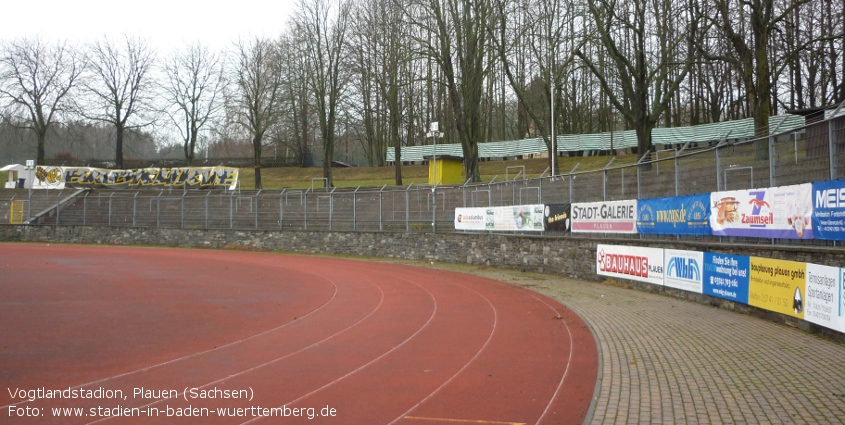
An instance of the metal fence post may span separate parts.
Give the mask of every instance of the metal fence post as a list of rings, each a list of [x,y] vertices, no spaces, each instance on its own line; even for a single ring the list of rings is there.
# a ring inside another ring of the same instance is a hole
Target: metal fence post
[[[259,196],[262,190],[263,189],[259,189],[257,193],[255,195],[255,214],[254,219],[255,217],[255,223],[254,227],[257,231],[258,227],[259,221],[259,216],[258,212],[259,208]]]
[[[133,197],[133,227],[136,227],[137,213],[137,197],[139,193],[140,192],[136,192],[136,193]]]
[[[114,194],[114,192],[112,192],[109,197],[108,210],[108,225],[112,227],[112,198]]]
[[[716,191],[721,191],[723,186],[722,178],[721,173],[721,143],[716,146],[715,152],[716,160],[716,180],[717,186]]]
[[[431,189],[433,197],[432,208],[432,231],[436,233],[436,216],[437,218],[436,211],[436,189],[437,187],[435,183],[435,186]]]
[[[405,228],[406,232],[410,232],[410,226],[409,224],[410,218],[409,193],[410,189],[413,185],[413,183],[412,183],[406,188],[405,193]]]
[[[379,194],[379,231],[383,231],[383,192],[384,190],[387,185],[386,184],[380,189]]]
[[[357,192],[360,188],[360,184],[355,190],[353,193],[353,231],[357,231]]]
[[[308,219],[307,221],[308,215],[308,210],[307,206],[308,206],[307,200],[307,196],[310,189],[307,189],[303,196],[304,196],[304,218],[303,229],[307,231],[307,225]]]
[[[58,226],[60,221],[60,204],[61,190],[57,195],[56,215],[55,226]]]
[[[768,139],[769,168],[770,183],[769,187],[776,187],[775,168],[775,143],[774,136],[769,136]]]
[[[209,191],[206,196],[205,199],[205,211],[204,218],[205,218],[204,223],[204,228],[208,230],[209,210],[209,197],[211,193],[211,191]]]
[[[283,190],[279,195],[279,229],[283,229],[283,217],[284,219],[283,210],[283,198],[284,194],[287,189],[283,189]]]
[[[187,192],[187,188],[183,189],[183,194],[181,198],[181,202],[180,221],[180,228],[184,228],[185,227],[184,223],[185,211],[185,200]]]
[[[338,188],[334,187],[330,193],[329,196],[329,217],[328,230],[331,231],[332,229],[333,207],[333,195],[334,191]]]
[[[837,169],[835,161],[835,127],[834,123],[835,119],[830,119],[828,124],[829,140],[829,158],[830,176],[830,180],[835,180],[837,177]]]
[[[83,225],[87,225],[87,198],[90,193],[91,192],[86,192],[85,196],[83,198]]]

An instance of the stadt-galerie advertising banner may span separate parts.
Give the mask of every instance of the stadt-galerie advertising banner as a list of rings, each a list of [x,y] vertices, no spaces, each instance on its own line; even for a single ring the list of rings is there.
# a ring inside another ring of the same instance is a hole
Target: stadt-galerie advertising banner
[[[586,203],[576,203],[572,205],[572,221],[571,228],[573,233],[614,233],[637,234],[636,222],[637,208],[637,200],[625,200],[623,201],[613,201]]]
[[[810,224],[813,211],[812,196],[812,183],[798,185],[733,191],[716,192],[710,193],[710,223],[713,235],[794,239],[813,239],[813,229]]]
[[[544,205],[540,204],[530,205],[487,207],[463,208],[455,208],[454,230],[518,231],[544,231]]]
[[[831,180],[833,181],[813,182],[812,187],[813,214],[812,223],[812,229],[816,239],[833,240],[845,240],[845,180]]]
[[[639,234],[693,235],[710,235],[711,231],[709,222],[710,214],[710,194],[688,196],[644,199],[637,200],[637,218],[636,223]]]

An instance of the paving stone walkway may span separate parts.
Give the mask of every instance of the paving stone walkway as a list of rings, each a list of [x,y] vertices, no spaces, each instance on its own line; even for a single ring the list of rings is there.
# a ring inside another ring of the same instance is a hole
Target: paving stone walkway
[[[845,345],[793,328],[745,315],[663,295],[648,293],[624,287],[546,275],[465,266],[443,265],[449,268],[527,287],[554,298],[575,311],[591,326],[600,348],[601,366],[597,393],[592,414],[591,424],[845,424]]]

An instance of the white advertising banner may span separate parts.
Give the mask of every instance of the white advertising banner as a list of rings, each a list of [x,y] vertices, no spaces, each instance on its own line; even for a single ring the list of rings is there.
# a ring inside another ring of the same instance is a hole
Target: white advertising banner
[[[640,281],[658,285],[664,285],[664,249],[598,244],[597,249],[597,271],[599,275]]]
[[[456,208],[454,223],[456,230],[515,231],[532,231],[542,232],[544,228],[544,204],[533,204],[531,205],[467,208]]]
[[[703,275],[704,253],[702,252],[677,250],[666,249],[664,252],[664,258],[665,286],[697,293],[701,294],[703,285]]]
[[[587,203],[576,203],[572,205],[572,223],[571,228],[573,233],[616,233],[637,234],[636,222],[637,218],[637,200],[626,200],[624,201],[614,201]]]
[[[812,196],[812,183],[798,185],[711,193],[711,208],[710,223],[713,235],[798,239],[813,239],[811,220],[813,211]]]
[[[841,272],[839,268],[806,263],[806,268],[805,311],[804,318],[808,321],[831,329],[840,330],[839,310],[840,304],[840,276]]]

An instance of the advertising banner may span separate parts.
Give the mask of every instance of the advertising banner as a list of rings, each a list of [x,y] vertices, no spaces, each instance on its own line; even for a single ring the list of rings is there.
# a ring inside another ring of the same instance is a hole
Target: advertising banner
[[[624,201],[615,201],[572,204],[572,223],[571,227],[573,233],[622,233],[633,234],[637,233],[636,224],[637,200],[628,200]]]
[[[664,281],[663,264],[664,249],[656,248],[607,245],[598,244],[597,249],[597,274],[606,276],[640,281],[662,286]]]
[[[812,208],[812,184],[806,184],[768,188],[711,193],[710,206],[711,210],[710,223],[713,235],[797,239],[813,239],[813,230],[811,226]]]
[[[703,273],[704,253],[700,252],[665,249],[664,256],[665,286],[697,293],[701,294],[703,290]]]
[[[816,182],[812,184],[812,198],[813,206],[812,229],[816,239],[835,240],[845,240],[845,180],[834,180],[830,181]]]
[[[806,268],[806,294],[805,298],[806,304],[805,320],[835,330],[839,330],[840,323],[839,316],[840,296],[839,292],[841,272],[840,268],[807,263]]]
[[[487,230],[485,226],[486,208],[455,208],[455,219],[454,224],[456,230]]]
[[[749,281],[749,256],[742,256],[704,252],[703,281],[703,293],[709,295],[748,305]]]
[[[540,232],[544,230],[544,205],[540,204],[530,205],[489,207],[465,208],[456,208],[454,223],[456,230],[515,231],[535,231]]]
[[[77,188],[135,189],[142,188],[166,188],[171,187],[186,188],[217,188],[235,190],[237,186],[239,172],[238,168],[224,167],[185,167],[163,168],[149,168],[129,170],[117,170],[82,167],[67,167],[37,166],[33,188],[50,189]]]
[[[645,234],[694,235],[710,235],[711,231],[709,222],[710,214],[710,194],[648,199],[641,199],[637,201],[637,225],[638,233]]]
[[[803,319],[805,311],[806,263],[750,257],[749,276],[749,305]]]
[[[544,215],[544,225],[546,231],[565,232],[569,232],[571,229],[571,204],[551,204],[545,206]]]
[[[839,305],[838,309],[839,313],[839,331],[845,333],[845,269],[840,269],[839,301]]]

